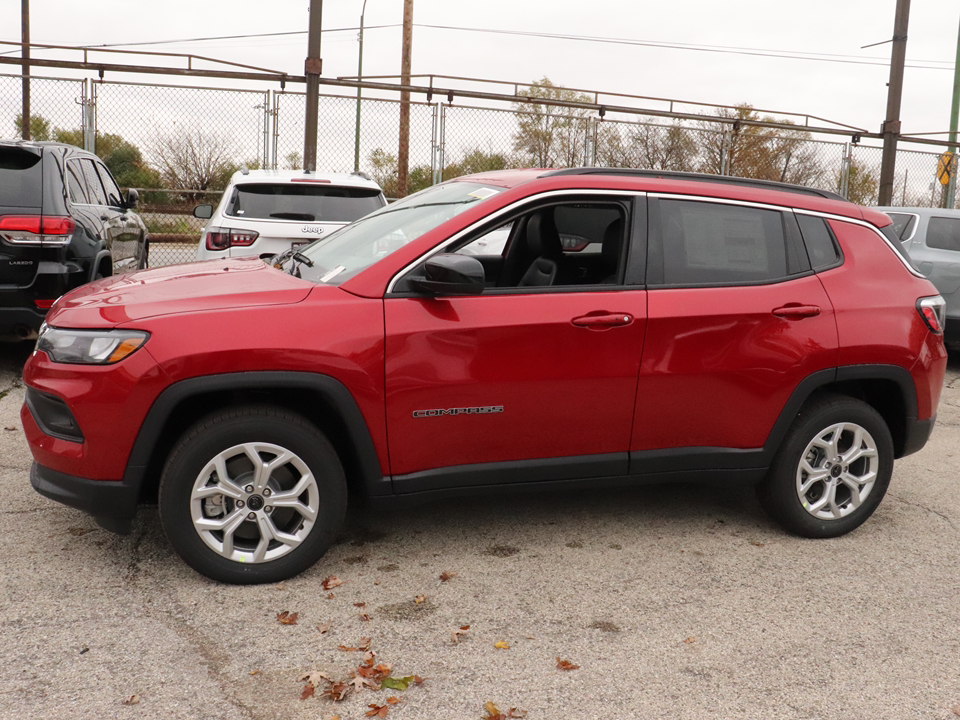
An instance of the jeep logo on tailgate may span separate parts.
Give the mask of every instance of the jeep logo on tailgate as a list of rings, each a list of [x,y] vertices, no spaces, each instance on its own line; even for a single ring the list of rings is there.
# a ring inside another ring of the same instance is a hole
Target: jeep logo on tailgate
[[[301,230],[302,233],[319,234],[323,233],[323,228],[319,227],[311,226],[305,226]]]

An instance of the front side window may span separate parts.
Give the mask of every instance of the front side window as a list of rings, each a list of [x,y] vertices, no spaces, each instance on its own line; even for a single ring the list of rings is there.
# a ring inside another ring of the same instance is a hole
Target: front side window
[[[928,225],[926,239],[927,247],[955,251],[960,251],[960,219],[941,217],[930,217]]]
[[[383,203],[379,190],[370,188],[333,186],[306,183],[253,183],[237,185],[227,205],[226,215],[248,219],[273,219],[309,222],[352,222],[382,207]]]
[[[659,200],[663,272],[662,283],[669,285],[689,285],[769,282],[788,277],[797,261],[789,255],[795,250],[789,247],[781,212],[751,207],[695,201]]]
[[[325,239],[298,249],[300,254],[311,262],[313,266],[290,259],[304,279],[327,284],[338,285],[469,208],[499,193],[502,189],[470,182],[449,182],[429,188],[401,200],[338,230]]]
[[[106,193],[107,204],[114,207],[119,207],[122,203],[122,198],[121,191],[108,170],[105,166],[99,163],[95,163],[95,165]]]

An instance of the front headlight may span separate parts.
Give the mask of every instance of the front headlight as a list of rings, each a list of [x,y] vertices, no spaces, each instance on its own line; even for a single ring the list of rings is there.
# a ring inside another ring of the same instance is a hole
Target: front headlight
[[[78,330],[58,328],[43,324],[37,341],[36,350],[45,352],[54,362],[73,364],[112,364],[118,362],[131,354],[144,344],[149,337],[148,332],[129,330]]]

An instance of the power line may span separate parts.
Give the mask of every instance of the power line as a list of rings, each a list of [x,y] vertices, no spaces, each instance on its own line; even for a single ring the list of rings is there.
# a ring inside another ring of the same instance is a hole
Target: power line
[[[782,51],[745,47],[637,40],[633,39],[514,30],[505,30],[416,23],[415,27],[429,29],[562,40],[704,52],[797,60],[878,66],[888,66],[889,62],[885,58],[875,57],[860,58],[856,56],[826,53],[812,53],[800,51]],[[244,34],[92,45],[75,45],[70,48],[93,50],[111,48],[165,45],[212,41],[296,36],[305,35],[306,31]],[[916,60],[905,66],[910,68],[952,70],[954,64],[948,61],[932,60]],[[348,32],[359,31],[359,27],[326,28],[323,33]],[[400,23],[365,26],[365,30],[387,29],[401,27]],[[14,50],[2,54],[12,54],[18,51]]]

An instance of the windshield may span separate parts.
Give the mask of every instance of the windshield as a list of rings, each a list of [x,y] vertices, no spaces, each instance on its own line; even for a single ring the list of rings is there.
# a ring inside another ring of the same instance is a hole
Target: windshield
[[[473,205],[499,193],[500,189],[476,183],[451,182],[429,188],[399,201],[339,230],[326,238],[299,249],[300,260],[292,258],[286,262],[293,264],[290,271],[299,271],[304,279],[334,285],[338,285]]]

